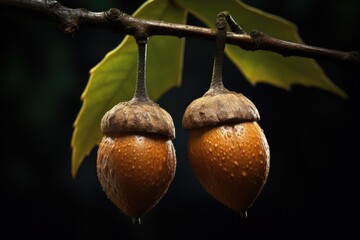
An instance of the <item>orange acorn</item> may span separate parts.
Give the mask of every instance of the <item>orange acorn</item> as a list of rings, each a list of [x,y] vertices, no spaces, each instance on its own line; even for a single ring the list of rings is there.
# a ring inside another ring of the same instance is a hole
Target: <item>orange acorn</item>
[[[145,82],[145,72],[146,42],[138,41],[139,50],[137,83],[134,97],[131,101],[119,103],[106,113],[102,119],[101,126],[103,137],[98,149],[97,162],[97,175],[100,183],[107,196],[123,213],[132,218],[134,223],[140,223],[140,217],[157,204],[164,195],[174,177],[176,168],[176,157],[174,148],[171,140],[175,138],[175,130],[172,118],[167,112],[149,99],[147,94]]]
[[[231,209],[240,213],[243,218],[247,218],[247,210],[253,203],[260,193],[268,177],[270,158],[269,147],[265,135],[257,122],[260,118],[257,108],[250,100],[240,93],[230,91],[225,88],[222,81],[222,61],[226,38],[226,24],[224,15],[220,14],[217,20],[218,33],[217,38],[217,49],[214,62],[213,74],[210,88],[202,97],[195,100],[187,107],[183,117],[183,128],[190,131],[188,146],[188,154],[192,168],[198,180],[207,192],[220,202]]]

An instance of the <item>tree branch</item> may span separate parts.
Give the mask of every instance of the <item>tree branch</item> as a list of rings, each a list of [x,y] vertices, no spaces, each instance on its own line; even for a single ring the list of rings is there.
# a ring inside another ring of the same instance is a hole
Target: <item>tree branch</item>
[[[54,0],[0,0],[0,14],[21,16],[28,15],[36,17],[53,22],[63,29],[65,34],[72,36],[82,27],[97,28],[117,32],[122,32],[135,37],[149,37],[155,35],[163,35],[180,37],[190,37],[199,38],[212,41],[216,40],[216,32],[212,29],[187,25],[178,24],[149,20],[135,18],[115,8],[109,10],[104,12],[92,12],[82,8],[69,8]],[[253,30],[249,35],[242,31],[227,32],[227,44],[237,45],[245,50],[255,51],[258,50],[272,51],[287,56],[298,56],[310,58],[349,62],[353,63],[360,64],[360,52],[347,52],[323,48],[285,41],[271,37],[260,31]],[[228,21],[230,25],[236,29],[240,28],[229,15]]]

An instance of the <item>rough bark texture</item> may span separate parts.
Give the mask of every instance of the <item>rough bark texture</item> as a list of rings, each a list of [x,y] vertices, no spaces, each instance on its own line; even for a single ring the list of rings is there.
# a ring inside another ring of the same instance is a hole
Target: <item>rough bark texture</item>
[[[92,12],[82,8],[69,8],[60,4],[59,2],[51,0],[0,0],[0,14],[9,15],[29,16],[51,21],[56,23],[67,35],[72,36],[82,27],[89,27],[125,33],[137,37],[146,37],[154,35],[162,35],[182,37],[192,37],[215,41],[216,36],[216,32],[212,29],[193,26],[141,19],[132,17],[115,8],[102,12]],[[360,52],[346,52],[289,42],[274,38],[256,30],[253,31],[249,34],[234,29],[235,32],[228,32],[226,42],[232,45],[236,45],[246,50],[254,51],[261,50],[276,52],[285,56],[298,56],[319,59],[348,62],[360,64]],[[233,27],[234,23],[231,18],[230,25]]]

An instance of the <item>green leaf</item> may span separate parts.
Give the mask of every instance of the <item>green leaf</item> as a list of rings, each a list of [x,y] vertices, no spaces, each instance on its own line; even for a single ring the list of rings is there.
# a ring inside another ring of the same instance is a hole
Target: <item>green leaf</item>
[[[119,46],[107,54],[103,60],[90,71],[90,79],[82,95],[83,104],[75,122],[71,145],[73,150],[72,153],[72,175],[75,176],[82,162],[85,157],[101,139],[100,124],[103,114],[119,102],[131,100],[134,92],[135,85],[137,58],[137,46],[133,37],[126,36]],[[180,85],[181,79],[184,47],[185,41],[174,37],[159,37],[150,37],[148,48],[147,71],[147,82],[149,97],[156,100],[164,93],[172,87]],[[185,23],[186,19],[186,12],[166,0],[155,0],[144,3],[133,15],[139,18],[150,19],[176,23]]]
[[[280,54],[264,51],[257,51],[253,52],[243,50],[238,47],[230,45],[226,47],[226,54],[244,75],[250,83],[254,85],[258,82],[264,82],[281,88],[288,89],[294,84],[298,84],[309,87],[316,87],[333,93],[346,98],[346,93],[328,79],[324,72],[321,68],[314,60],[300,57],[284,57]],[[303,43],[297,32],[296,25],[284,19],[274,15],[266,13],[258,9],[249,6],[240,1],[234,0],[175,0],[175,2],[209,26],[213,28],[217,14],[222,11],[229,11],[233,17],[246,32],[250,32],[255,29],[259,30],[273,37],[293,42]]]

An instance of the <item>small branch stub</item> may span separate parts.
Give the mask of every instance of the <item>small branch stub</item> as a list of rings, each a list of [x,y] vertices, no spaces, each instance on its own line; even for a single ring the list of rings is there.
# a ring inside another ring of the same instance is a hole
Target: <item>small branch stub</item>
[[[226,11],[221,13],[225,18],[232,32],[239,34],[246,34],[246,33],[240,26],[233,18],[229,12]]]

